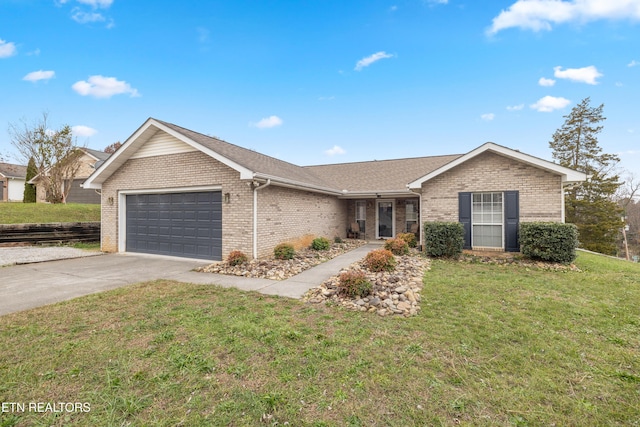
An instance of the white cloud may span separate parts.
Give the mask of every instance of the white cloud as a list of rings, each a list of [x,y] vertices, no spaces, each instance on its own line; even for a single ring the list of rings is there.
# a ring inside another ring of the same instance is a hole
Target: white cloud
[[[98,98],[109,98],[114,95],[123,94],[129,94],[131,98],[140,96],[137,90],[133,88],[125,81],[120,81],[113,77],[106,77],[99,75],[89,76],[88,81],[79,81],[73,84],[72,87],[74,91],[83,96],[87,96],[89,95]]]
[[[481,115],[481,119],[485,121],[491,121],[495,118],[495,114],[493,113],[486,113]]]
[[[329,155],[330,156],[345,154],[346,152],[343,148],[337,145],[334,145],[331,149],[325,150],[325,154]]]
[[[392,5],[389,9],[390,12],[394,12],[398,10],[398,6],[396,5]]]
[[[383,51],[381,51],[374,54],[364,58],[358,61],[355,67],[355,71],[360,71],[364,68],[382,59],[389,58],[393,57],[395,55],[389,54]]]
[[[90,137],[96,134],[97,130],[87,126],[83,125],[72,126],[72,131],[74,136],[86,137]]]
[[[95,8],[108,8],[112,5],[113,1],[114,0],[77,0],[78,3],[89,5]]]
[[[640,0],[518,0],[506,10],[502,10],[499,15],[492,20],[492,26],[486,31],[490,36],[504,29],[515,28],[529,29],[534,31],[551,30],[553,24],[559,24],[572,22],[583,23],[599,20],[620,20],[625,19],[640,20]]]
[[[447,4],[449,0],[426,0],[427,3],[432,4]]]
[[[509,111],[519,111],[523,109],[524,108],[524,104],[519,104],[517,105],[512,106],[508,106],[505,108]]]
[[[78,10],[74,10],[74,12],[71,17],[75,21],[82,24],[96,22],[102,22],[106,20],[106,19],[102,14],[94,12],[89,13]]]
[[[283,124],[283,120],[277,116],[273,115],[272,116],[265,118],[261,119],[259,122],[255,123],[250,123],[250,126],[256,127],[260,129],[264,129],[271,128],[279,126]]]
[[[52,71],[48,71],[38,70],[40,71],[35,71],[29,73],[23,77],[23,80],[28,81],[34,82],[42,80],[48,80],[54,77],[56,72]]]
[[[0,58],[6,58],[12,56],[16,54],[17,50],[14,43],[12,42],[7,42],[4,40],[0,39]]]
[[[595,85],[599,83],[595,80],[604,75],[598,71],[595,66],[591,66],[580,68],[573,69],[569,68],[563,71],[561,66],[556,66],[558,67],[554,67],[554,76],[557,78],[568,79],[572,81]]]
[[[548,79],[543,77],[541,77],[538,82],[539,85],[542,86],[547,87],[554,86],[554,85],[556,81],[552,79]]]
[[[561,97],[545,96],[529,107],[540,112],[551,112],[555,110],[563,108],[570,104],[571,101],[565,98]]]
[[[627,63],[627,67],[632,67],[639,66],[640,64],[640,62],[636,61],[637,60],[632,60],[628,65]]]

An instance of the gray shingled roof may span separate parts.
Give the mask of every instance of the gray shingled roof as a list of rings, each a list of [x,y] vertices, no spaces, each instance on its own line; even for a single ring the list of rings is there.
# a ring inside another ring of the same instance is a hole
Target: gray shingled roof
[[[407,191],[406,187],[408,183],[425,175],[459,157],[460,155],[437,156],[375,161],[307,166],[299,166],[184,128],[174,124],[153,119],[190,139],[255,172],[276,177],[298,182],[332,189],[339,192],[346,189],[350,192]]]
[[[352,192],[407,191],[406,185],[411,182],[423,176],[460,157],[460,155],[447,155],[443,156],[423,157],[361,162],[310,166],[304,167],[317,175],[324,177],[333,187]]]
[[[92,149],[88,148],[82,148],[83,150],[98,159],[98,161],[103,161],[107,159],[108,159],[111,154],[110,153],[106,153],[102,151]]]
[[[20,178],[25,179],[26,177],[27,166],[18,165],[0,162],[0,175],[10,178]]]
[[[280,160],[206,135],[183,128],[174,124],[154,119],[158,122],[164,125],[211,150],[254,172],[310,185],[329,188],[334,188],[329,182],[303,167]]]

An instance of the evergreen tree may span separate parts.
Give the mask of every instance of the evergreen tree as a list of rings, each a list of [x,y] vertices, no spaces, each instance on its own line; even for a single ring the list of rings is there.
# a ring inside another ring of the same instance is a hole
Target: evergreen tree
[[[27,168],[23,200],[24,203],[36,203],[36,190],[35,185],[28,183],[32,178],[38,174],[37,169],[34,158],[30,157]]]
[[[620,184],[619,176],[614,173],[614,168],[620,159],[615,155],[603,153],[597,138],[603,127],[600,123],[606,119],[603,115],[603,103],[598,107],[591,107],[589,96],[574,107],[569,115],[565,116],[565,123],[553,135],[550,147],[553,151],[553,158],[563,166],[582,171],[588,175],[588,181],[579,186],[567,190],[565,200],[566,222],[573,223],[578,227],[580,244],[585,249],[608,254],[616,254],[616,239],[622,225],[620,207],[612,200]]]

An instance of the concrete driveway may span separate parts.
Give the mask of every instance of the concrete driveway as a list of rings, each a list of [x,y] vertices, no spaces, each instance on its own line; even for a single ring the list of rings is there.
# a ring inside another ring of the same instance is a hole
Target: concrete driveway
[[[69,259],[4,267],[0,267],[0,315],[29,309],[94,293],[112,289],[135,283],[159,279],[167,279],[196,284],[214,284],[227,287],[233,287],[245,291],[256,291],[264,294],[295,298],[301,298],[307,290],[318,285],[350,264],[363,258],[370,250],[380,246],[376,244],[369,244],[357,248],[285,280],[280,281],[205,273],[199,273],[191,270],[197,267],[207,265],[206,261],[191,260],[172,257],[128,253],[120,254],[106,254],[82,258]]]
[[[193,272],[194,268],[209,264],[203,261],[135,254],[106,254],[96,256],[11,266],[0,268],[0,315],[11,313],[70,299],[85,295],[112,289],[139,282],[160,279],[169,279],[193,283],[235,286],[244,290],[258,290],[275,282],[263,279],[244,279],[241,283],[234,277],[225,278],[219,275]]]

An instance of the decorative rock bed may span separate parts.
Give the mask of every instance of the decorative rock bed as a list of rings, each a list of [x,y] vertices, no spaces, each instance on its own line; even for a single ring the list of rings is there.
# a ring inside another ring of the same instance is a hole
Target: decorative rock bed
[[[376,273],[368,271],[364,266],[362,261],[357,262],[344,269],[337,275],[330,278],[317,287],[309,290],[303,297],[303,301],[313,304],[338,304],[350,310],[365,312],[376,313],[381,316],[396,315],[408,317],[417,314],[420,309],[420,305],[423,275],[429,268],[429,260],[415,253],[411,255],[395,256],[397,263],[394,271]],[[342,296],[339,292],[339,275],[349,270],[358,270],[364,272],[373,286],[371,294],[365,297],[354,299]]]
[[[195,270],[200,272],[213,273],[247,277],[256,278],[264,278],[274,280],[283,280],[296,275],[303,271],[336,257],[365,244],[366,242],[362,240],[357,240],[347,239],[340,243],[332,243],[328,250],[319,251],[308,248],[297,250],[293,258],[289,260],[282,260],[276,259],[272,256],[249,261],[249,262],[236,266],[231,265],[225,261],[209,265]]]

